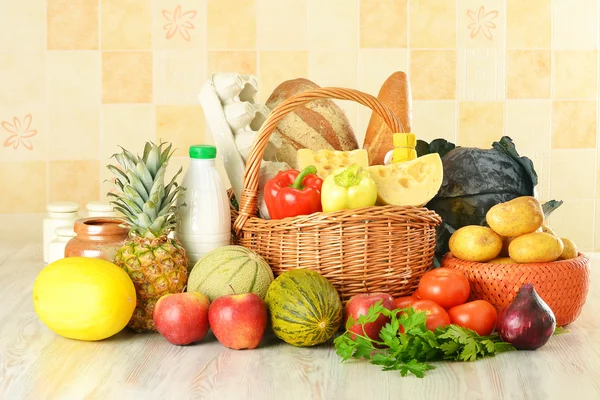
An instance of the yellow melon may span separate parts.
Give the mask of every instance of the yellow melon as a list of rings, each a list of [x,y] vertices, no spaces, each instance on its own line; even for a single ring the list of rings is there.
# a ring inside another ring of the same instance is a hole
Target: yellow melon
[[[79,257],[69,257],[54,262],[46,266],[36,278],[33,289],[33,299],[35,311],[42,322],[50,329],[63,337],[87,341],[101,340],[117,334],[128,324],[136,306],[136,295],[135,288],[127,273],[113,263],[98,259]]]

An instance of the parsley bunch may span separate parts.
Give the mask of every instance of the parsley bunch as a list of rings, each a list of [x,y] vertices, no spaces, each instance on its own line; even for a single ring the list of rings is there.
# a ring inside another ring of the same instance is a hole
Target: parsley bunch
[[[464,361],[473,361],[479,358],[493,356],[497,353],[514,350],[513,346],[501,340],[497,334],[482,337],[472,330],[455,325],[450,325],[438,328],[433,332],[426,328],[426,321],[427,317],[426,312],[415,310],[411,307],[401,310],[387,310],[380,301],[369,309],[367,315],[360,316],[357,322],[351,316],[346,323],[346,331],[334,340],[334,346],[337,354],[345,361],[351,358],[358,359],[364,358],[376,365],[380,365],[384,371],[399,370],[402,376],[406,376],[409,372],[420,378],[424,377],[425,372],[435,368],[430,362],[447,360]],[[380,340],[371,340],[366,334],[358,335],[348,330],[356,323],[363,325],[374,321],[382,314],[390,318],[390,322],[383,327],[380,332]],[[399,328],[403,327],[403,334]]]

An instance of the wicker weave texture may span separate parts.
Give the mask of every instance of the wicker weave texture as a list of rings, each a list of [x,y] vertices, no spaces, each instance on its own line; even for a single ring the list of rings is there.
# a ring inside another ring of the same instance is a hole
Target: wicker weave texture
[[[364,293],[384,292],[394,296],[407,295],[417,288],[419,278],[432,266],[436,240],[435,229],[442,219],[434,212],[422,207],[377,206],[329,213],[320,213],[277,220],[266,220],[256,217],[260,163],[270,136],[280,121],[293,109],[310,101],[329,98],[355,101],[368,107],[380,114],[393,132],[403,132],[402,126],[394,115],[374,97],[356,90],[335,88],[321,88],[294,95],[283,102],[271,112],[259,132],[247,161],[244,179],[244,186],[239,204],[239,212],[232,209],[234,243],[247,247],[264,257],[276,275],[297,268],[309,268],[319,272],[335,286],[344,302],[355,294]]]
[[[589,288],[589,259],[580,253],[577,258],[546,263],[514,264],[492,264],[464,261],[454,257],[449,253],[443,259],[442,266],[457,269],[465,273],[471,284],[471,291],[470,300],[480,299],[488,301],[495,306],[498,311],[502,310],[513,300],[521,286],[526,283],[532,283],[536,291],[554,312],[558,326],[563,326],[573,322],[578,318],[585,303]]]

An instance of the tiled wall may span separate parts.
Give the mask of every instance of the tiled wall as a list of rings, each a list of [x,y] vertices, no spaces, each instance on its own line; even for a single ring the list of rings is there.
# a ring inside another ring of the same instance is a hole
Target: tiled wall
[[[46,202],[64,199],[84,202],[103,197],[109,186],[101,181],[110,177],[105,165],[118,144],[139,151],[146,139],[172,141],[179,150],[173,164],[186,166],[186,147],[194,142],[211,141],[196,95],[210,72],[231,70],[256,74],[262,83],[261,100],[266,99],[276,85],[286,79],[304,76],[323,86],[353,87],[375,94],[391,72],[402,69],[410,74],[414,101],[414,130],[423,140],[444,137],[464,145],[487,147],[505,133],[514,139],[520,152],[533,158],[540,178],[540,197],[566,200],[551,220],[553,226],[562,236],[571,236],[584,250],[600,249],[600,191],[598,118],[599,0],[135,0],[1,0],[0,9],[0,213],[43,212]],[[362,141],[370,113],[352,103],[341,103]]]

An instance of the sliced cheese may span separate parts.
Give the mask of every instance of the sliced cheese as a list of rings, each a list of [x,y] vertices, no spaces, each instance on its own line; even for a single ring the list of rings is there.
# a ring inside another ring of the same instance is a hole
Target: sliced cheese
[[[377,204],[382,205],[409,206],[421,207],[431,200],[438,192],[441,186],[443,177],[443,167],[441,159],[437,153],[422,156],[410,161],[385,165],[377,165],[368,167],[368,171],[375,182],[378,190],[378,199]]]
[[[365,168],[368,167],[368,154],[366,150],[360,149],[349,151],[340,151],[324,150],[314,151],[310,149],[299,149],[297,152],[297,157],[298,169],[301,170],[311,165],[316,167],[318,176],[324,179],[334,171],[339,168],[343,168],[355,164],[357,164]]]

